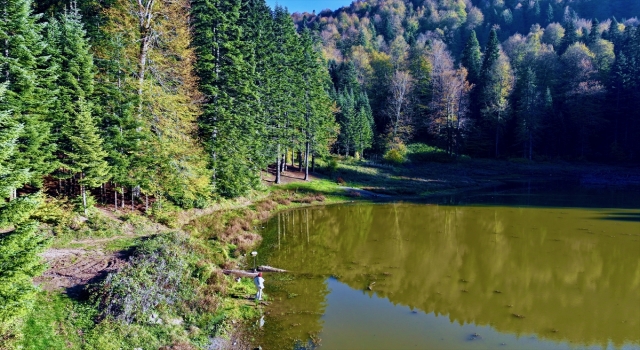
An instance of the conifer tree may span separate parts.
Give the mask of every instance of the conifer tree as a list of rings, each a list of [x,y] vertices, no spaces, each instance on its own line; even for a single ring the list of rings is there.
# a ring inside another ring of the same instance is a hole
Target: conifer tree
[[[68,136],[73,134],[68,131],[74,128],[73,124],[86,103],[91,98],[94,88],[94,73],[93,58],[85,34],[78,9],[74,6],[60,14],[60,20],[52,19],[48,22],[47,31],[48,50],[57,70],[55,85],[57,86],[54,106],[51,110],[48,118],[51,124],[53,132],[52,137],[57,147],[57,159],[60,164],[58,171],[55,175],[60,179],[69,179],[73,174],[68,172],[71,168],[68,155],[73,152],[72,143]],[[66,186],[68,195],[70,186]]]
[[[485,49],[483,61],[482,63],[480,75],[484,81],[492,74],[491,70],[494,65],[498,60],[500,56],[500,44],[498,40],[496,29],[492,29],[490,33],[489,40]]]
[[[569,20],[564,24],[565,30],[565,35],[562,41],[561,50],[559,50],[559,53],[563,54],[566,50],[568,48],[575,43],[578,42],[578,38],[577,31],[575,24],[573,20]]]
[[[614,45],[617,54],[621,48],[620,42],[620,38],[622,34],[620,30],[619,23],[615,17],[614,16],[610,25],[609,30],[607,34],[607,39],[615,44]]]
[[[241,23],[244,36],[254,52],[253,62],[250,64],[255,67],[252,76],[254,81],[256,97],[256,102],[253,108],[256,118],[254,125],[256,134],[254,139],[256,152],[254,156],[258,169],[264,169],[276,156],[276,151],[272,139],[272,133],[273,129],[269,128],[270,116],[274,109],[274,100],[273,89],[278,77],[276,71],[278,64],[273,58],[276,48],[273,30],[273,19],[271,10],[264,0],[249,0],[244,3]]]
[[[327,148],[329,141],[333,136],[333,132],[335,128],[334,116],[331,110],[331,101],[327,89],[330,79],[327,71],[319,53],[314,49],[313,40],[308,29],[304,29],[300,39],[300,45],[302,50],[303,56],[300,66],[302,70],[305,109],[303,130],[304,136],[304,158],[305,180],[309,180],[309,161],[312,154],[323,153],[322,151]],[[360,154],[362,154],[363,149],[360,149]]]
[[[300,87],[304,84],[302,80],[302,71],[306,68],[302,66],[303,58],[300,42],[290,15],[286,9],[277,5],[273,13],[274,21],[273,25],[275,42],[277,49],[273,56],[275,71],[273,90],[273,104],[275,108],[271,113],[270,127],[272,131],[273,141],[276,145],[277,159],[284,159],[288,149],[293,150],[296,145],[296,141],[302,137],[300,131],[304,121],[304,115],[306,108],[304,101],[304,91]],[[285,168],[284,161],[276,160],[277,167]]]
[[[552,23],[554,20],[555,16],[553,7],[551,3],[549,3],[547,7],[546,13],[546,17],[547,23]]]
[[[30,169],[33,175],[30,179],[31,184],[39,185],[43,175],[48,173],[52,170],[51,161],[53,147],[49,139],[49,125],[44,120],[44,115],[47,111],[47,104],[51,98],[48,88],[53,89],[50,78],[51,72],[46,62],[47,57],[43,55],[45,44],[41,34],[42,25],[37,23],[38,17],[32,14],[32,0],[5,0],[0,3],[0,68],[3,72],[0,76],[0,83],[7,83],[7,90],[5,98],[0,104],[0,108],[12,111],[14,117],[23,127],[23,131],[17,143],[17,150],[12,157],[18,168]],[[10,197],[15,197],[15,189]]]
[[[517,97],[516,110],[518,118],[518,126],[519,138],[524,146],[523,151],[524,157],[531,160],[534,146],[534,139],[540,126],[540,118],[543,107],[540,93],[536,84],[536,77],[532,67],[526,67],[519,75],[517,85],[514,93]]]
[[[67,156],[69,160],[68,165],[71,171],[79,176],[80,191],[85,215],[87,214],[88,201],[87,200],[87,190],[98,186],[109,180],[109,168],[106,160],[107,154],[102,147],[102,141],[90,111],[90,107],[83,97],[79,97],[78,102],[79,112],[69,127],[65,130],[71,145],[71,149]]]
[[[247,44],[240,25],[241,0],[194,0],[192,4],[193,28],[194,33],[193,42],[196,48],[197,63],[196,70],[200,80],[200,89],[206,100],[199,123],[202,137],[205,141],[213,173],[212,180],[215,191],[223,196],[230,197],[241,195],[258,184],[258,169],[252,156],[255,152],[255,131],[256,114],[252,109],[255,98],[255,86],[251,75],[254,68],[251,64],[251,46]]]
[[[600,37],[600,33],[598,31],[599,23],[598,19],[593,19],[591,25],[591,30],[588,37],[587,44],[590,45],[594,44]]]
[[[105,141],[104,148],[108,155],[107,160],[110,166],[111,177],[113,184],[113,202],[116,209],[125,202],[118,199],[119,192],[117,189],[127,185],[134,185],[129,173],[150,164],[142,151],[142,146],[149,143],[150,135],[146,131],[141,120],[137,118],[138,101],[135,89],[131,85],[127,74],[129,62],[125,54],[126,50],[122,36],[117,34],[103,36],[99,44],[102,49],[97,54],[96,65],[98,69],[95,86],[93,115],[97,117],[98,124]]]
[[[44,267],[39,255],[44,249],[47,242],[44,236],[38,231],[36,222],[29,218],[42,200],[38,195],[16,198],[14,193],[15,189],[20,187],[28,181],[31,175],[27,169],[18,167],[17,163],[13,161],[18,150],[17,143],[23,128],[21,124],[16,123],[9,112],[3,108],[0,112],[0,339],[7,340],[16,330],[16,322],[25,315],[32,303],[37,289],[33,286],[32,278],[41,273]],[[6,84],[0,86],[0,100],[4,98]]]
[[[462,65],[467,69],[469,82],[473,84],[477,84],[479,79],[482,66],[482,55],[479,43],[477,39],[475,30],[472,30],[469,38],[464,49],[462,59]]]
[[[495,156],[498,157],[500,148],[499,142],[502,129],[509,115],[507,112],[509,108],[509,99],[513,85],[513,80],[512,71],[509,60],[501,51],[497,43],[497,39],[492,35],[496,39],[489,42],[483,66],[483,85],[480,98],[482,107],[481,112],[487,127],[495,129]]]

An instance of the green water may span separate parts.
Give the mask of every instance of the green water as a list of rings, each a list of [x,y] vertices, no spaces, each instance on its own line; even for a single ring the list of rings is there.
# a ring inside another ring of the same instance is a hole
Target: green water
[[[258,343],[265,349],[321,348],[326,349],[592,349],[640,349],[640,212],[631,201],[603,201],[601,208],[593,203],[598,197],[549,197],[550,206],[543,206],[541,197],[514,196],[502,193],[497,200],[493,195],[464,200],[468,205],[414,204],[410,203],[342,205],[302,209],[281,213],[268,222],[265,228],[265,240],[259,252],[259,262],[290,270],[292,274],[267,274],[265,291],[272,302],[265,309],[264,325],[256,333]],[[524,206],[521,202],[533,199],[537,206]],[[590,205],[576,205],[587,199]]]

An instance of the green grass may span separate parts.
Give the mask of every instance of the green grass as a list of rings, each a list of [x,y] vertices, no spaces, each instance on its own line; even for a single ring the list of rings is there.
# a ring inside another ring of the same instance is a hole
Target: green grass
[[[103,250],[107,252],[114,252],[126,250],[139,244],[139,238],[120,238],[109,241],[104,245]]]
[[[89,305],[76,302],[64,295],[56,292],[48,292],[44,291],[39,293],[33,309],[30,314],[26,317],[23,330],[24,338],[20,346],[24,349],[81,349],[82,339],[81,335],[91,330],[94,324],[93,319],[97,312],[94,308]]]

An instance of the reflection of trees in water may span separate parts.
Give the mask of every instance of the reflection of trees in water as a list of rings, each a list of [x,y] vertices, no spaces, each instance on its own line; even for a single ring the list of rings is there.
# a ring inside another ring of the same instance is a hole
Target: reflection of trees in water
[[[339,206],[299,210],[280,214],[287,232],[280,250],[273,253],[270,263],[276,266],[320,276],[335,275],[354,289],[363,289],[375,279],[375,293],[393,302],[448,316],[452,321],[490,325],[500,331],[520,334],[536,333],[542,337],[558,340],[569,340],[578,344],[606,344],[610,339],[617,347],[627,341],[639,342],[640,280],[639,243],[619,234],[638,231],[638,224],[621,222],[614,225],[604,220],[588,220],[597,213],[590,211],[559,209],[480,207],[459,207],[394,204]],[[282,288],[305,296],[282,304],[293,309],[315,314],[316,321],[304,325],[305,330],[319,331],[321,327],[318,314],[324,313],[324,298],[326,287],[322,276],[308,279],[299,278]],[[272,237],[273,219],[267,236]],[[285,323],[296,323],[287,317]],[[524,315],[523,320],[512,314]],[[298,336],[304,336],[302,328]]]

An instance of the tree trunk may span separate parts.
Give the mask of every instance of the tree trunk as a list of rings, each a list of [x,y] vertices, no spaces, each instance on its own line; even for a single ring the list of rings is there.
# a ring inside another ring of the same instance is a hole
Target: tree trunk
[[[135,210],[134,203],[134,194],[135,192],[133,186],[131,189],[131,208],[133,212]]]
[[[118,202],[117,189],[117,185],[115,184],[113,184],[114,198],[114,211],[117,211],[118,209]]]
[[[302,172],[303,170],[303,160],[302,153],[299,149],[298,152],[298,161],[299,167],[298,172]]]
[[[311,162],[312,166],[311,168],[311,172],[315,173],[315,160],[316,156],[314,152],[312,158]]]
[[[276,184],[280,184],[281,182],[281,159],[280,148],[280,144],[278,144],[277,147],[277,154],[275,174],[276,176]]]
[[[152,12],[155,0],[149,0],[145,3],[141,0],[137,0],[138,8],[137,16],[138,16],[140,36],[140,43],[138,69],[138,87],[139,107],[139,113],[142,114],[142,99],[141,99],[146,69],[146,63],[151,40],[151,25],[153,18],[153,12]]]
[[[280,156],[282,156],[282,167],[281,172],[285,172],[287,167],[286,166],[286,158],[287,150],[285,147],[284,153]]]
[[[121,187],[122,192],[122,196],[121,207],[124,211],[125,208],[125,188],[123,187]]]
[[[81,182],[80,186],[81,193],[82,197],[84,212],[85,216],[87,216],[87,205],[86,192],[84,183]],[[85,174],[81,173],[81,181],[84,179],[84,175]]]
[[[293,147],[291,150],[291,168],[294,168],[295,166],[295,150]]]
[[[307,181],[309,180],[309,159],[310,147],[310,143],[311,142],[307,141],[305,146],[305,160],[304,158],[305,166],[305,171],[304,180]]]

